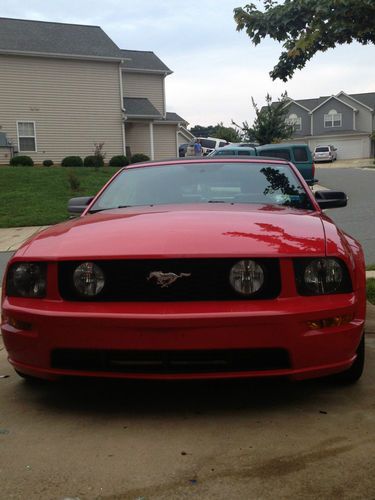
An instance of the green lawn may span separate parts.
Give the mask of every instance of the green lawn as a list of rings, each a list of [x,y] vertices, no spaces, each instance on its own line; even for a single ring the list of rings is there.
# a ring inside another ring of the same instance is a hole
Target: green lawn
[[[43,225],[49,225],[68,219],[67,202],[69,198],[76,196],[94,195],[118,169],[113,167],[105,167],[97,169],[85,167],[81,168],[45,167],[0,167],[0,228],[9,227]],[[80,187],[76,190],[72,190],[71,184],[78,181]]]
[[[366,281],[367,297],[368,301],[372,303],[373,304],[375,304],[375,278],[368,278]]]

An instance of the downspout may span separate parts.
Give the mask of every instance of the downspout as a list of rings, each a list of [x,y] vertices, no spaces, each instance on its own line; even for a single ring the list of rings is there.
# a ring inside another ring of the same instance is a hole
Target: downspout
[[[126,146],[125,129],[126,111],[124,107],[123,91],[122,72],[121,64],[120,62],[119,68],[119,72],[120,94],[120,106],[122,119],[121,119],[122,141],[123,154],[125,157],[126,153]]]
[[[166,118],[166,103],[165,94],[166,96],[165,89],[165,81],[167,74],[168,73],[164,73],[163,84],[163,90],[162,88],[163,94],[163,116],[165,120]]]
[[[153,127],[153,123],[151,120],[149,123],[150,141],[150,152],[151,160],[154,160],[154,140]]]
[[[176,156],[179,157],[179,132],[181,125],[182,124],[178,123],[176,129]]]

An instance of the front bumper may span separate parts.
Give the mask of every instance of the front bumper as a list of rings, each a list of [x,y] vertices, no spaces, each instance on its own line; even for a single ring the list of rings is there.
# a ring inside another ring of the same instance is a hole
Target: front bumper
[[[62,376],[108,377],[150,379],[179,379],[287,376],[293,379],[313,378],[339,372],[349,368],[355,359],[357,347],[363,334],[364,322],[364,312],[355,295],[350,294],[320,297],[292,297],[260,301],[153,303],[79,303],[49,300],[5,298],[3,305],[3,322],[1,328],[10,363],[20,372],[33,376],[52,379]],[[170,373],[163,371],[142,373],[138,366],[137,371],[81,369],[54,367],[51,361],[53,351],[66,350],[112,351],[184,351],[281,349],[287,352],[290,362],[288,367],[279,368],[201,371]],[[345,325],[311,330],[308,325],[309,321],[333,317],[338,315],[350,315],[353,319]]]

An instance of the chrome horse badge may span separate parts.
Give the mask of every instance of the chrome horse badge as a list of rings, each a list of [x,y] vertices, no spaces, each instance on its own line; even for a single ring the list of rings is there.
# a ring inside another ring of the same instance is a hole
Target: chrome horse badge
[[[150,272],[149,277],[148,275],[147,280],[155,280],[157,285],[158,285],[162,288],[168,287],[169,286],[174,283],[177,279],[184,277],[190,277],[192,273],[184,273],[176,274],[171,272],[167,273],[166,273],[159,271],[152,271],[154,272]]]

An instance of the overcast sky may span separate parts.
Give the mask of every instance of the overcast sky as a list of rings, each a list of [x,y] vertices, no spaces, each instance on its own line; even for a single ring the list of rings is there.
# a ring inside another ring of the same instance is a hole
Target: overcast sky
[[[269,40],[254,48],[245,32],[238,33],[233,18],[233,8],[247,4],[249,0],[190,0],[186,2],[171,0],[107,0],[103,2],[92,0],[2,0],[0,15],[4,17],[73,23],[100,25],[120,48],[154,51],[174,73],[166,78],[167,110],[176,112],[185,118],[192,126],[197,124],[208,125],[223,121],[225,125],[230,125],[232,119],[240,123],[246,120],[252,122],[254,114],[251,104],[251,95],[261,107],[268,91],[275,100],[285,89],[289,96],[296,99],[309,98],[335,94],[342,90],[348,93],[357,93],[375,91],[375,46],[345,45],[315,56],[302,71],[298,71],[290,82],[272,81],[268,73],[276,63],[280,52],[280,45]]]

